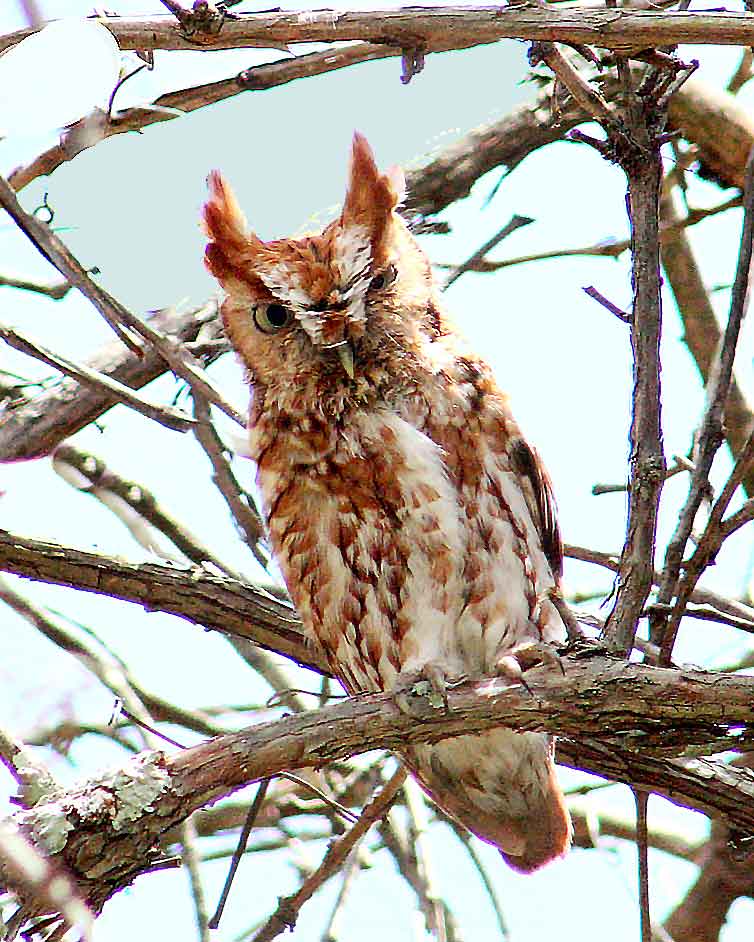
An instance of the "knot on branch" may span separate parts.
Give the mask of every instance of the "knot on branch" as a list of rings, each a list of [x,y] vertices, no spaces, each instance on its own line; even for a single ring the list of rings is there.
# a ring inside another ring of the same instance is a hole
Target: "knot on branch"
[[[666,478],[667,470],[666,462],[663,454],[646,456],[633,462],[634,474],[634,478],[640,488],[646,487],[654,489],[662,484]]]

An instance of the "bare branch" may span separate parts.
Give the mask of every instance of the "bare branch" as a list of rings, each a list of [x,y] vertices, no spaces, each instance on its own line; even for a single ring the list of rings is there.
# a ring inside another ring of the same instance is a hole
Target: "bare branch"
[[[290,896],[281,898],[277,909],[254,937],[254,942],[269,942],[286,930],[294,928],[301,906],[332,876],[339,870],[352,850],[372,826],[387,812],[405,781],[407,774],[405,768],[401,766],[379,792],[365,807],[356,824],[343,835],[331,843],[325,856],[317,870],[307,878],[298,890]]]
[[[443,290],[447,290],[451,285],[467,271],[473,270],[475,265],[493,248],[518,229],[530,224],[535,220],[528,217],[516,214],[493,236],[477,250],[464,262],[451,272],[446,281]]]
[[[53,460],[53,467],[71,485],[90,494],[118,515],[131,530],[133,525],[128,518],[124,519],[118,509],[118,503],[130,509],[143,526],[157,531],[169,539],[178,551],[188,560],[198,565],[208,562],[235,578],[236,574],[226,568],[222,561],[215,557],[209,549],[199,543],[196,537],[162,508],[153,494],[140,483],[122,478],[93,455],[83,452],[65,442],[56,449]],[[141,545],[151,548],[153,541],[149,533],[145,538],[138,534],[134,534]],[[74,481],[63,469],[72,469],[77,477]]]
[[[38,177],[51,174],[60,166],[88,148],[113,135],[140,130],[153,124],[174,120],[196,110],[230,98],[243,92],[267,90],[303,78],[316,76],[364,62],[400,55],[400,50],[392,46],[357,43],[350,46],[331,49],[283,59],[249,68],[230,78],[207,84],[165,93],[148,105],[130,107],[110,116],[100,133],[84,142],[85,146],[72,148],[65,137],[60,142],[38,156],[28,164],[17,167],[9,176],[8,182],[18,192]]]
[[[62,441],[99,417],[117,402],[117,398],[101,387],[87,387],[74,380],[65,378],[55,385],[31,397],[17,397],[5,404],[0,423],[0,461],[24,460],[49,454]],[[166,371],[168,365],[155,349],[147,346],[139,357],[117,341],[106,345],[86,362],[87,368],[133,389],[139,389]],[[177,342],[190,343],[201,337],[213,340],[223,336],[215,301],[211,301],[200,308],[182,314],[171,308],[159,311],[149,320],[158,332],[171,335]],[[223,351],[214,351],[205,358],[205,363]]]
[[[71,289],[71,285],[67,282],[63,282],[47,285],[13,277],[0,275],[0,287],[9,287],[27,291],[43,295],[49,297],[54,300],[60,300],[66,296]]]
[[[182,861],[187,871],[191,894],[193,901],[199,942],[210,942],[209,922],[206,907],[205,896],[200,873],[200,860],[196,845],[197,836],[194,816],[190,816],[181,827],[181,837]]]
[[[122,49],[223,49],[243,47],[284,48],[293,43],[359,40],[393,45],[403,49],[421,48],[428,52],[465,48],[506,38],[559,42],[574,45],[595,45],[624,55],[653,47],[683,43],[749,45],[754,17],[749,13],[610,9],[569,4],[560,9],[550,6],[515,6],[512,10],[495,6],[384,9],[372,11],[347,11],[313,10],[289,13],[280,11],[238,14],[215,33],[188,37],[171,15],[124,18],[109,17],[102,21],[116,38]],[[28,27],[0,37],[0,53],[37,30]]]
[[[662,165],[658,138],[664,129],[665,115],[657,97],[661,86],[656,82],[654,94],[626,87],[625,118],[628,136],[617,130],[612,133],[612,143],[628,181],[628,206],[631,225],[632,279],[634,294],[630,327],[633,364],[632,420],[630,434],[629,503],[626,540],[621,558],[615,604],[606,622],[605,637],[611,650],[626,653],[631,650],[639,619],[652,586],[653,565],[657,512],[666,470],[662,445],[660,411],[660,371],[659,348],[662,318],[660,290],[659,235],[659,200]],[[630,87],[630,76],[625,65],[626,83]]]
[[[263,547],[264,534],[262,520],[251,497],[242,490],[225,455],[225,449],[211,421],[211,411],[208,402],[200,392],[193,390],[192,395],[195,415],[197,422],[194,432],[198,442],[209,459],[213,469],[213,481],[222,495],[244,540],[259,563],[266,568],[269,561]]]
[[[388,694],[367,694],[318,710],[227,734],[173,754],[143,753],[127,764],[57,796],[53,806],[43,804],[11,816],[25,833],[32,833],[39,818],[58,821],[57,857],[71,869],[89,906],[97,913],[111,894],[160,861],[159,837],[203,804],[284,769],[314,768],[350,755],[376,749],[399,751],[418,743],[477,733],[499,725],[522,730],[547,730],[577,737],[577,742],[562,740],[561,756],[587,770],[671,797],[675,802],[725,818],[732,827],[750,834],[754,828],[754,783],[746,770],[698,759],[678,760],[653,755],[712,742],[715,748],[746,748],[754,738],[754,678],[714,675],[699,671],[678,671],[598,657],[564,657],[564,672],[533,669],[526,678],[535,694],[495,679],[450,690],[448,713],[422,704],[417,715],[403,715]],[[22,903],[31,913],[42,904],[22,892]],[[76,862],[86,860],[87,872],[82,874]],[[726,702],[725,718],[721,720],[720,701]]]
[[[705,588],[696,587],[690,597],[690,601],[703,605],[709,605],[720,612],[729,614],[732,618],[739,619],[742,624],[748,624],[754,621],[754,608],[739,601],[728,598]],[[564,548],[564,556],[601,566],[613,572],[619,572],[619,554],[606,553],[574,545],[566,544]],[[653,583],[658,586],[663,576],[656,570],[653,574]]]
[[[585,80],[579,72],[552,42],[534,42],[530,48],[529,59],[532,66],[544,61],[552,71],[568,90],[575,101],[585,113],[605,126],[616,125],[618,118],[601,94]]]
[[[714,559],[724,540],[731,530],[729,522],[727,531],[722,519],[735,491],[741,482],[744,475],[754,464],[754,430],[748,441],[720,495],[711,510],[709,520],[692,556],[683,566],[683,575],[679,582],[672,611],[668,618],[661,645],[660,663],[670,663],[674,641],[688,602],[701,575]],[[734,521],[736,525],[745,523],[749,519],[751,506]]]
[[[185,432],[195,424],[193,418],[181,410],[152,403],[117,381],[103,374],[99,374],[82,364],[77,364],[66,358],[49,350],[13,329],[0,325],[0,338],[10,346],[54,368],[86,385],[98,388],[101,396],[111,398],[133,409],[148,418],[172,430]]]
[[[638,874],[640,913],[640,929],[642,942],[652,942],[653,936],[650,910],[648,848],[648,837],[647,816],[648,794],[639,790],[634,790],[637,811],[636,820],[636,840],[638,860]]]
[[[140,348],[135,337],[128,328],[123,326],[118,304],[92,280],[90,275],[71,254],[55,233],[32,214],[24,212],[13,190],[4,178],[0,177],[0,205],[10,216],[43,256],[61,272],[71,285],[82,291],[93,303],[95,307],[120,339],[134,352],[139,354]]]
[[[151,324],[135,315],[94,281],[89,274],[52,230],[22,208],[14,192],[4,179],[0,176],[0,203],[41,253],[76,287],[85,295],[127,346],[139,356],[141,351],[137,338],[145,340],[155,348],[173,372],[195,388],[241,426],[245,426],[243,418],[215,387],[197,360],[188,350],[160,332]]]
[[[662,633],[661,655],[665,663],[669,661],[686,599],[681,604],[680,591],[676,588],[685,550],[695,518],[709,484],[709,475],[714,458],[723,440],[722,427],[725,404],[728,398],[741,323],[744,316],[754,233],[754,147],[747,164],[744,198],[744,216],[739,256],[731,300],[729,317],[723,337],[717,367],[713,370],[707,393],[707,403],[693,455],[694,469],[691,474],[688,498],[680,515],[679,522],[666,551],[664,570],[657,601],[667,604],[677,592],[674,614],[670,618]],[[739,473],[748,472],[748,467],[739,465]],[[696,583],[685,579],[686,586]]]
[[[327,675],[329,671],[324,655],[305,638],[299,620],[292,607],[263,590],[196,569],[182,570],[161,565],[128,563],[120,559],[16,536],[0,529],[0,569],[37,580],[70,586],[140,604],[148,610],[172,613],[202,626],[247,639]]]

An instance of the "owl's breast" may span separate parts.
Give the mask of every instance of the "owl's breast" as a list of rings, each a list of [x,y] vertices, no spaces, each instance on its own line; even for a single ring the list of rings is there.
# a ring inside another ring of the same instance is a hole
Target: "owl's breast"
[[[456,490],[448,475],[442,448],[396,412],[386,409],[357,415],[313,444],[293,430],[273,436],[261,426],[252,430],[252,449],[257,451],[258,479],[274,552],[307,631],[324,648],[334,670],[349,690],[390,689],[398,672],[419,668],[428,661],[453,662],[454,628],[463,606],[463,574],[467,540]],[[306,453],[317,460],[295,460]]]

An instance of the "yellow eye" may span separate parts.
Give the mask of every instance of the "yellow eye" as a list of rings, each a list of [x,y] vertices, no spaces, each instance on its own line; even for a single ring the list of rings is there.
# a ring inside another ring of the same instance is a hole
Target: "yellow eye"
[[[254,308],[253,315],[254,322],[258,329],[265,333],[271,334],[280,331],[289,325],[293,319],[293,315],[290,309],[278,303],[272,303]]]

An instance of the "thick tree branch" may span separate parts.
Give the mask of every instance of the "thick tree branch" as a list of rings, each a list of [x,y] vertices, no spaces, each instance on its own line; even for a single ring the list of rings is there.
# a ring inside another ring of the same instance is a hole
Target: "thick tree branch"
[[[55,801],[11,816],[26,834],[35,834],[35,822],[44,819],[48,852],[59,856],[78,881],[83,896],[96,913],[114,892],[160,861],[159,839],[196,809],[244,785],[285,770],[319,766],[366,751],[383,748],[400,753],[404,746],[483,731],[501,724],[521,730],[546,730],[579,738],[564,743],[563,755],[583,768],[665,794],[677,802],[719,816],[744,833],[754,832],[754,783],[745,771],[700,760],[668,760],[651,754],[680,751],[690,744],[715,743],[714,748],[744,745],[754,739],[754,678],[655,668],[602,657],[566,657],[563,672],[531,670],[526,679],[533,692],[492,679],[450,690],[447,714],[423,703],[410,718],[398,709],[389,695],[367,694],[328,707],[225,735],[171,755],[145,752],[123,767],[57,796]],[[22,902],[29,912],[48,904],[22,896]]]
[[[135,564],[116,558],[19,536],[0,530],[0,569],[26,578],[106,595],[141,605],[149,611],[160,611],[181,617],[192,623],[225,633],[236,639],[243,639],[292,659],[302,666],[326,675],[330,670],[320,651],[305,638],[298,616],[291,607],[258,587],[208,573],[198,568],[182,569],[156,564]],[[740,627],[754,623],[754,609],[706,589],[696,587],[690,598],[693,603],[709,606],[740,621]],[[619,567],[619,556],[567,544],[564,551],[567,557],[593,563],[616,573]],[[653,578],[656,585],[661,578],[655,571]]]
[[[292,608],[261,589],[205,572],[200,568],[182,569],[152,564],[135,564],[54,544],[17,537],[0,529],[0,570],[38,580],[77,588],[140,604],[148,611],[161,611],[177,615],[202,626],[247,639],[321,673],[329,673],[323,654],[305,639],[298,617]]]
[[[754,34],[754,17],[751,13],[650,11],[588,7],[576,2],[557,5],[528,5],[509,8],[494,6],[423,7],[360,11],[311,10],[296,12],[276,11],[238,14],[224,22],[218,31],[187,36],[179,23],[170,15],[127,18],[106,17],[100,21],[114,34],[121,48],[139,50],[166,49],[284,48],[294,43],[360,40],[427,52],[466,48],[507,38],[548,41],[607,48],[624,55],[654,47],[684,42],[749,46]],[[0,53],[38,30],[33,26],[0,37]]]

